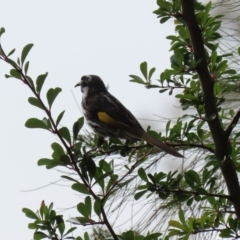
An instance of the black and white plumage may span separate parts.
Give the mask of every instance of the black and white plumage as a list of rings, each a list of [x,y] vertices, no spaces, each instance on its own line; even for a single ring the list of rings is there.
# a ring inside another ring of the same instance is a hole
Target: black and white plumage
[[[83,113],[87,121],[87,122],[97,135],[101,137],[114,137],[127,139],[129,140],[133,139],[144,140],[151,144],[176,157],[183,157],[182,155],[164,143],[145,132],[141,125],[128,109],[127,109],[112,95],[108,92],[101,78],[95,75],[88,75],[82,77],[80,82],[74,87],[80,86],[83,94],[82,97],[82,105]]]

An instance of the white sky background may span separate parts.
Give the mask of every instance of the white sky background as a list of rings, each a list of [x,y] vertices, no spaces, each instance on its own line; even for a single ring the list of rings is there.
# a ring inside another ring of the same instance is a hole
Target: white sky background
[[[109,91],[114,95],[138,118],[146,118],[154,120],[160,120],[154,114],[166,117],[176,117],[180,115],[180,110],[172,105],[177,105],[177,101],[166,93],[160,95],[156,89],[147,90],[141,85],[129,82],[129,74],[140,75],[139,64],[144,61],[148,61],[149,67],[157,67],[155,79],[159,77],[160,72],[169,66],[169,43],[166,39],[167,35],[174,34],[174,26],[172,22],[162,25],[152,12],[157,8],[155,1],[143,0],[122,1],[102,0],[43,1],[17,0],[0,0],[0,27],[6,28],[6,33],[2,37],[2,46],[7,53],[14,48],[18,49],[13,59],[19,56],[23,47],[30,42],[35,44],[29,55],[27,60],[30,60],[29,74],[34,80],[40,74],[49,72],[43,91],[43,96],[49,87],[61,87],[62,91],[52,107],[55,118],[64,108],[66,112],[61,124],[70,127],[82,115],[71,92],[72,91],[78,100],[81,101],[81,94],[79,89],[74,89],[74,85],[78,82],[82,75],[91,74],[99,75],[109,86]],[[27,225],[31,220],[26,218],[21,210],[24,206],[33,210],[38,209],[43,199],[48,205],[51,201],[55,203],[55,209],[64,209],[74,206],[79,200],[76,193],[68,187],[53,185],[36,190],[59,179],[62,174],[54,170],[47,170],[43,167],[37,167],[37,160],[44,157],[50,157],[52,152],[50,146],[51,142],[58,141],[55,136],[46,131],[28,129],[24,127],[25,121],[31,117],[44,118],[44,113],[39,109],[28,104],[27,99],[32,95],[29,89],[20,82],[14,79],[5,79],[4,74],[9,73],[10,68],[6,63],[0,62],[0,87],[1,117],[0,140],[1,149],[0,188],[1,194],[0,207],[2,223],[0,228],[1,234],[1,239],[17,239],[22,240],[31,239],[33,231],[27,229]],[[145,127],[151,123],[155,130],[160,130],[164,126],[157,122],[139,121]],[[65,213],[73,217],[77,212]]]

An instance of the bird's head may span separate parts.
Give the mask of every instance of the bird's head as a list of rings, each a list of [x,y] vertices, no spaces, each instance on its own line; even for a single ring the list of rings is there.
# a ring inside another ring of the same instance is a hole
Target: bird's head
[[[89,96],[89,94],[102,93],[108,92],[102,80],[99,76],[93,75],[86,75],[82,77],[79,83],[75,85],[75,87],[79,87],[80,85],[82,93],[86,96]]]

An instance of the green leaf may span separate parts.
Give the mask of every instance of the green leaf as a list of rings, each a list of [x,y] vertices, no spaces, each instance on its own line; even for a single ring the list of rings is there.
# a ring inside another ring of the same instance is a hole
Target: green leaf
[[[52,88],[50,88],[47,93],[47,98],[49,106],[50,109],[54,101],[58,94],[62,91],[60,87],[59,89],[58,87],[54,89]]]
[[[92,204],[90,196],[87,196],[85,199],[85,207],[88,213],[88,215],[91,219],[92,209]]]
[[[38,76],[36,82],[36,90],[39,94],[40,93],[45,80],[48,74],[47,71],[46,73]]]
[[[168,91],[168,89],[162,89],[158,91],[160,92],[158,93],[165,93],[163,92]]]
[[[169,226],[177,228],[183,230],[185,233],[188,229],[189,228],[183,225],[179,222],[174,220],[170,220],[169,222]]]
[[[31,210],[27,208],[23,208],[22,211],[23,212],[24,212],[27,217],[33,219],[37,220],[38,219],[39,219],[37,215]]]
[[[51,149],[52,148],[54,152],[53,151],[52,157],[57,160],[60,160],[60,157],[64,155],[65,155],[65,153],[61,145],[55,142],[56,143],[52,143],[51,145]]]
[[[144,169],[142,168],[141,167],[138,171],[138,175],[140,176],[143,181],[148,182],[148,178]]]
[[[71,138],[69,130],[67,127],[63,127],[59,129],[59,132],[64,139],[71,145]]]
[[[98,183],[98,184],[104,192],[105,185],[104,176],[102,169],[100,167],[96,167],[94,178],[96,181],[93,185],[96,183]],[[109,174],[112,174],[112,170],[111,173]]]
[[[51,213],[53,209],[53,204],[54,206],[53,202],[51,202],[48,208],[49,212],[50,213]]]
[[[15,78],[22,80],[21,75],[16,69],[11,69],[10,71],[10,75]]]
[[[68,155],[62,155],[60,158],[60,160],[63,164],[64,162],[64,165],[70,165],[71,163],[71,161]]]
[[[162,17],[160,20],[161,25],[162,24],[169,20],[171,18],[169,17]]]
[[[28,83],[34,88],[35,88],[33,80],[30,78],[32,77],[26,76]]]
[[[168,136],[169,128],[170,128],[171,120],[169,120],[166,125],[166,136]]]
[[[146,80],[148,80],[148,75],[147,62],[142,62],[140,65],[140,69]]]
[[[99,171],[99,168],[96,168],[95,171],[95,176],[94,174],[95,182],[91,185],[93,186],[97,183],[101,186],[102,190],[104,187],[104,179],[107,177],[112,175],[113,173],[113,171],[112,170],[103,174],[103,173]]]
[[[199,175],[196,171],[192,170],[190,170],[186,172],[185,175],[185,179],[188,184],[193,188],[195,188],[195,187],[200,185],[201,183],[201,181]]]
[[[80,130],[81,130],[82,127],[84,123],[84,118],[82,117],[80,118],[74,123],[73,128],[73,137],[74,141],[76,140]]]
[[[84,240],[90,240],[88,233],[89,232],[85,232],[84,235]]]
[[[43,159],[39,159],[37,164],[39,165],[37,166],[46,166],[47,169],[49,169],[53,168],[57,166],[62,166],[62,163],[61,165],[60,161],[52,159],[42,158]]]
[[[116,174],[112,174],[110,179],[107,185],[106,190],[107,192],[115,183],[116,185],[116,182],[119,176]]]
[[[49,130],[48,126],[41,120],[40,120],[36,118],[31,118],[27,120],[25,124],[26,127],[29,128],[40,128],[44,129]]]
[[[51,121],[47,118],[45,116],[43,119],[43,122],[47,125],[49,129],[52,129]]]
[[[128,75],[133,79],[130,79],[130,82],[135,82],[140,84],[144,84],[145,86],[145,84],[144,80],[139,77],[135,75]]]
[[[134,199],[137,200],[141,198],[147,191],[148,193],[148,190],[143,190],[145,191],[141,191],[135,194]]]
[[[10,51],[7,56],[8,57],[14,53],[15,51],[15,49],[14,49]]]
[[[65,175],[61,176],[63,178],[68,180],[73,181],[77,183],[80,183],[78,181],[68,176],[63,176]]]
[[[239,57],[240,55],[240,48],[239,46],[238,51]]]
[[[25,75],[27,74],[29,66],[29,61],[27,61],[24,67],[24,71]]]
[[[84,194],[88,194],[89,195],[90,194],[85,185],[81,183],[75,183],[72,185],[72,189],[79,192]]]
[[[189,198],[191,199],[188,199],[187,204],[187,206],[191,206],[193,202],[193,198]]]
[[[21,56],[21,61],[23,67],[23,65],[25,60],[29,52],[33,46],[33,44],[29,44],[27,45],[23,48]]]
[[[57,127],[60,122],[65,112],[65,110],[61,112],[58,116],[56,121],[56,125]]]
[[[149,80],[150,80],[152,76],[156,69],[157,68],[151,68],[149,72]]]
[[[34,240],[40,240],[46,238],[50,239],[49,238],[49,236],[43,232],[35,232],[34,235]]]
[[[0,38],[1,36],[5,31],[6,30],[2,27],[1,29],[0,27]]]
[[[85,204],[81,203],[80,202],[77,206],[77,208],[78,212],[82,214],[86,219],[89,219],[89,215],[86,207]]]
[[[38,99],[33,97],[29,97],[28,100],[28,102],[32,105],[44,110],[44,108],[41,103]]]
[[[224,229],[220,231],[219,237],[226,238],[234,237],[234,235],[235,235],[233,230],[231,229]]]
[[[71,228],[63,235],[66,236],[70,233],[72,233],[75,229],[76,231],[77,227],[73,227]],[[67,239],[66,237],[65,239]]]
[[[153,233],[151,234],[150,234],[142,239],[143,240],[157,240],[158,238],[159,237],[163,234],[159,233]]]
[[[131,230],[130,230],[124,233],[124,240],[134,240],[135,236],[134,238],[134,232]]]
[[[61,235],[62,237],[65,230],[65,226],[64,222],[62,222],[58,224],[57,228],[58,228]]]
[[[28,226],[29,229],[39,229],[39,225],[35,223],[29,223]]]
[[[89,224],[89,219],[88,219],[84,217],[77,217],[75,218],[71,218],[68,220],[70,223],[83,225],[86,226],[84,225]]]
[[[108,172],[112,171],[112,169],[110,165],[110,163],[109,163],[103,159],[101,161],[100,159],[99,165],[104,172]]]
[[[198,129],[197,132],[199,137],[203,142],[204,138],[204,134],[206,132],[202,129]]]
[[[188,38],[188,34],[186,28],[180,28],[179,30],[179,34],[181,38],[185,40],[186,39]]]
[[[84,240],[82,238],[78,236],[75,240]]]
[[[179,218],[182,224],[187,226],[185,219],[184,213],[182,209],[180,209],[179,212]]]
[[[91,157],[89,157],[83,160],[82,161],[80,165],[80,166],[82,170],[83,176],[87,171],[88,173],[88,175],[90,178],[92,180],[95,174],[96,170],[96,166],[95,161],[93,161]],[[87,177],[86,177],[87,179],[89,178]]]
[[[97,198],[94,203],[94,211],[100,218],[101,213],[101,209],[102,203],[100,199],[101,198]]]

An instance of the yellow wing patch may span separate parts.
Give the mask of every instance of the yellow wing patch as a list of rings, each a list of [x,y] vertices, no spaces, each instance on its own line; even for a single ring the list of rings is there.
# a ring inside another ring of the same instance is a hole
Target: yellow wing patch
[[[98,117],[98,118],[100,121],[110,125],[114,125],[113,126],[119,125],[119,122],[118,122],[112,118],[105,112],[99,112],[97,113]]]

